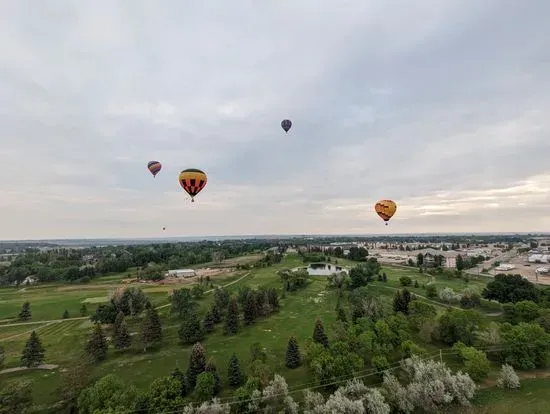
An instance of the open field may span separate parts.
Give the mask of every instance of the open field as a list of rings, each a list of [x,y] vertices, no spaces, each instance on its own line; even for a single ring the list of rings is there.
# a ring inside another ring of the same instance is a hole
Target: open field
[[[135,286],[140,288],[149,295],[153,304],[158,305],[168,302],[168,295],[173,290],[196,283],[197,277],[180,280],[174,280],[167,284],[151,282],[145,283],[137,282],[127,283],[128,278],[136,277],[137,273],[135,269],[123,273],[104,276],[94,279],[88,284],[69,285],[63,284],[51,284],[32,286],[21,288],[5,288],[0,290],[0,325],[17,321],[12,319],[17,317],[23,303],[28,300],[31,304],[32,321],[52,320],[61,318],[65,309],[69,312],[70,317],[80,316],[80,306],[85,303],[89,314],[93,313],[99,304],[106,302],[110,296],[116,289]],[[232,268],[221,269],[214,273],[208,273],[204,264],[198,270],[199,275],[209,274],[213,281],[222,280],[226,281],[235,275],[243,274],[241,272],[237,272]],[[221,264],[233,264],[238,262],[247,263],[257,260],[257,255],[249,255],[242,258],[228,259]]]
[[[479,390],[473,402],[473,406],[468,408],[454,408],[446,411],[444,413],[463,414],[547,414],[550,410],[548,406],[548,390],[550,386],[550,378],[538,378],[536,379],[522,379],[521,384],[521,388],[517,390],[504,390],[494,387]]]
[[[336,316],[334,311],[337,301],[336,292],[327,290],[325,276],[314,277],[310,285],[281,299],[281,311],[266,319],[261,319],[249,327],[242,327],[238,335],[229,338],[222,334],[222,324],[203,341],[208,356],[215,356],[221,377],[226,377],[228,360],[234,351],[240,359],[242,368],[246,370],[250,345],[258,341],[265,347],[271,369],[284,376],[291,387],[298,387],[312,382],[313,378],[304,366],[294,370],[285,367],[284,360],[288,336],[295,335],[301,345],[311,336],[315,319],[320,317],[329,333]],[[168,292],[179,286],[160,286],[140,285],[158,307],[164,330],[163,344],[158,350],[144,353],[136,343],[128,352],[120,353],[110,348],[108,359],[93,370],[94,377],[114,372],[128,383],[145,390],[154,378],[169,374],[176,366],[186,370],[190,347],[178,344],[179,319],[169,314]],[[72,365],[80,356],[92,324],[86,317],[31,325],[0,326],[0,342],[6,349],[6,368],[18,366],[21,352],[31,330],[36,328],[46,349],[46,363],[60,365],[60,370]],[[60,290],[62,285],[36,286],[19,293],[16,289],[0,289],[0,306],[4,306],[2,315],[16,315],[25,299],[30,301],[34,320],[59,319],[64,309],[68,309],[72,316],[77,316],[81,303],[86,300],[89,313],[109,294],[109,290],[104,288],[102,283],[96,283],[96,289],[73,291]],[[282,263],[248,272],[237,272],[215,282],[223,285],[232,284],[226,288],[231,292],[235,292],[242,286],[247,285],[253,288],[264,286],[280,288],[281,283],[276,273],[279,269],[303,266],[303,262],[296,254],[285,255]],[[59,382],[59,371],[27,371],[2,375],[3,379],[28,378],[33,380],[35,403],[43,407],[54,402],[56,397],[52,392]],[[398,279],[406,274],[421,285],[430,282],[431,278],[412,269],[383,266],[383,270],[388,276],[388,283],[374,281],[368,286],[391,300],[400,286]],[[447,285],[458,291],[473,285],[481,291],[486,282],[486,277],[466,282],[461,279],[439,277],[434,280],[439,289]],[[212,301],[212,295],[206,295],[199,302],[201,314],[205,311]],[[499,313],[500,305],[487,304],[480,310],[489,314]],[[139,321],[128,319],[128,326],[133,333],[138,331]],[[418,295],[425,296],[425,289],[409,286],[410,290]],[[338,259],[340,265],[353,265],[357,263]],[[445,304],[436,303],[440,311],[444,311]],[[226,388],[222,397],[229,396]]]

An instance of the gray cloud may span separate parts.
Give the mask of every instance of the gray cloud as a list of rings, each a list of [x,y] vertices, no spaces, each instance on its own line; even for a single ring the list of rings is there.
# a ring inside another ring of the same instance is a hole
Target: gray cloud
[[[0,227],[3,238],[157,236],[166,224],[166,235],[204,235],[208,234],[481,231],[550,231],[549,155],[550,33],[547,22],[550,3],[540,0],[523,4],[513,1],[420,1],[413,4],[400,0],[383,2],[350,0],[331,5],[310,0],[283,0],[273,3],[246,1],[191,4],[168,0],[160,8],[147,1],[107,1],[70,3],[62,0],[40,3],[23,0],[0,5],[0,159],[4,172],[0,178]],[[204,168],[210,180],[193,205],[176,182],[179,170],[191,167]],[[380,197],[397,200],[398,212],[387,229],[373,211],[373,205]],[[163,162],[163,170],[154,180],[145,168],[151,158]],[[287,135],[279,124],[286,117],[295,123]]]

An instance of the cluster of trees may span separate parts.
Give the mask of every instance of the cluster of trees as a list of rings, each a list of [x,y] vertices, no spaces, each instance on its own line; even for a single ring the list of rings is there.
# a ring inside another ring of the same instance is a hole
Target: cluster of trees
[[[443,255],[436,255],[433,262],[430,262],[429,266],[425,262],[423,253],[418,253],[416,258],[416,262],[412,259],[408,259],[408,265],[412,267],[418,267],[424,269],[427,267],[431,267],[436,268],[437,271],[441,273],[444,272],[443,265],[445,258]],[[488,259],[488,258],[481,255],[469,257],[464,257],[459,254],[456,258],[456,270],[460,272],[474,267]]]
[[[181,344],[192,344],[203,340],[206,334],[213,332],[218,324],[223,323],[223,330],[226,335],[236,335],[243,325],[248,326],[254,323],[257,319],[268,316],[273,313],[278,311],[280,306],[277,289],[261,287],[255,290],[247,286],[240,289],[237,297],[231,296],[227,290],[218,287],[214,291],[214,301],[201,320],[198,313],[198,306],[189,290],[184,288],[174,291],[171,298],[172,304],[172,312],[183,320],[178,333]],[[242,323],[240,315],[242,311]]]
[[[440,299],[445,302],[458,300],[464,309],[449,308],[438,317],[435,306],[416,299],[406,288],[397,291],[392,303],[379,296],[373,295],[366,285],[348,291],[349,317],[341,305],[337,305],[337,324],[333,327],[335,338],[322,344],[313,340],[305,346],[306,351],[305,360],[320,384],[329,383],[343,372],[358,372],[368,367],[379,370],[389,366],[395,359],[417,355],[425,355],[425,351],[414,342],[415,337],[426,343],[432,342],[436,347],[444,344],[450,347],[450,352],[458,355],[463,363],[463,369],[476,381],[480,381],[488,375],[491,361],[508,364],[516,369],[527,369],[545,366],[547,353],[550,349],[550,309],[546,309],[546,294],[528,282],[512,276],[500,277],[488,285],[482,296],[490,298],[500,295],[501,301],[529,297],[538,301],[521,301],[504,305],[505,323],[491,323],[480,313],[473,308],[478,307],[481,297],[474,289],[466,289],[460,296],[447,287],[439,292]],[[412,279],[408,278],[400,283],[406,287],[412,284]],[[438,295],[434,285],[429,285],[425,288]],[[328,287],[338,287],[333,280]]]
[[[331,262],[330,256],[337,258],[346,258],[355,261],[365,261],[368,256],[368,250],[363,247],[354,246],[350,247],[348,253],[344,254],[343,248],[339,246],[335,247],[321,248],[317,246],[308,246],[308,251],[307,253],[300,251],[299,253],[302,258],[304,263],[311,263],[327,261]]]
[[[36,276],[41,282],[58,281],[84,283],[97,276],[111,272],[124,272],[133,267],[143,268],[141,275],[145,278],[158,278],[166,268],[180,268],[195,264],[210,262],[215,259],[220,259],[235,257],[250,253],[263,251],[277,244],[277,241],[257,240],[244,241],[238,240],[218,242],[172,243],[126,246],[117,246],[95,247],[81,249],[59,248],[52,248],[46,251],[41,251],[37,249],[29,249],[24,253],[20,253],[11,261],[9,266],[0,266],[0,285],[6,285],[14,283],[20,283],[28,276]]]
[[[110,299],[109,303],[99,305],[90,319],[94,322],[105,324],[113,324],[119,312],[121,312],[126,316],[138,317],[146,308],[149,308],[152,306],[148,297],[139,287],[131,287],[123,289],[118,289]]]
[[[279,272],[278,273],[281,280],[283,284],[283,290],[286,292],[293,292],[305,287],[312,281],[306,269],[290,270],[286,269]]]

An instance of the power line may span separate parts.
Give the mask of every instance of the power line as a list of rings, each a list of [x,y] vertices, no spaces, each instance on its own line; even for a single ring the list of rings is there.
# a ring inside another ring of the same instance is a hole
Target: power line
[[[341,384],[356,379],[361,379],[378,375],[382,375],[402,367],[402,360],[393,363],[387,368],[383,370],[377,370],[369,369],[337,377],[338,379],[328,383],[318,384],[316,381],[314,386],[308,386],[313,382],[300,384],[288,389],[287,392],[271,395],[270,398],[275,398],[295,394],[301,391],[313,390],[326,387]],[[261,402],[265,397],[261,396],[259,397],[240,400],[235,397],[228,397],[224,399],[220,398],[216,399],[219,404],[231,406],[237,404],[243,404],[257,401]],[[422,361],[432,360],[436,357],[442,355],[455,355],[460,354],[460,350],[456,349],[452,349],[445,348],[419,359]],[[503,345],[492,345],[475,349],[488,353],[501,352],[515,346],[511,345],[507,346]],[[179,405],[177,410],[162,411],[155,414],[178,414],[182,408],[191,405],[200,405],[204,402],[195,401]],[[522,348],[534,348],[537,344],[525,344]],[[142,412],[146,410],[133,410],[129,412]]]

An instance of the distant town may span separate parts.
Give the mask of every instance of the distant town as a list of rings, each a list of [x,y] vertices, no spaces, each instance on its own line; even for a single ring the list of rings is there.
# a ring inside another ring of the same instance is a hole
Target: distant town
[[[277,245],[271,249],[289,252],[315,252],[345,258],[359,250],[369,257],[374,257],[382,264],[387,264],[410,267],[437,267],[456,270],[475,276],[483,275],[492,276],[501,273],[519,274],[531,282],[542,284],[550,284],[550,235],[542,234],[530,234],[522,235],[499,234],[485,235],[446,235],[360,236],[283,236],[231,237],[225,237],[209,240],[197,238],[193,241],[145,240],[79,240],[13,241],[0,242],[0,265],[8,265],[21,253],[43,252],[65,250],[86,250],[82,257],[83,265],[93,267],[97,259],[92,250],[108,246],[136,246],[147,244],[184,243],[182,244],[210,243],[215,246],[239,240],[244,243],[265,241],[269,245]],[[220,270],[206,268],[199,273],[193,269],[170,269],[165,272],[164,277],[178,279],[199,276],[213,276]],[[18,283],[34,284],[40,279],[36,276],[30,275]],[[333,271],[332,269],[314,269],[309,269],[312,274]]]

